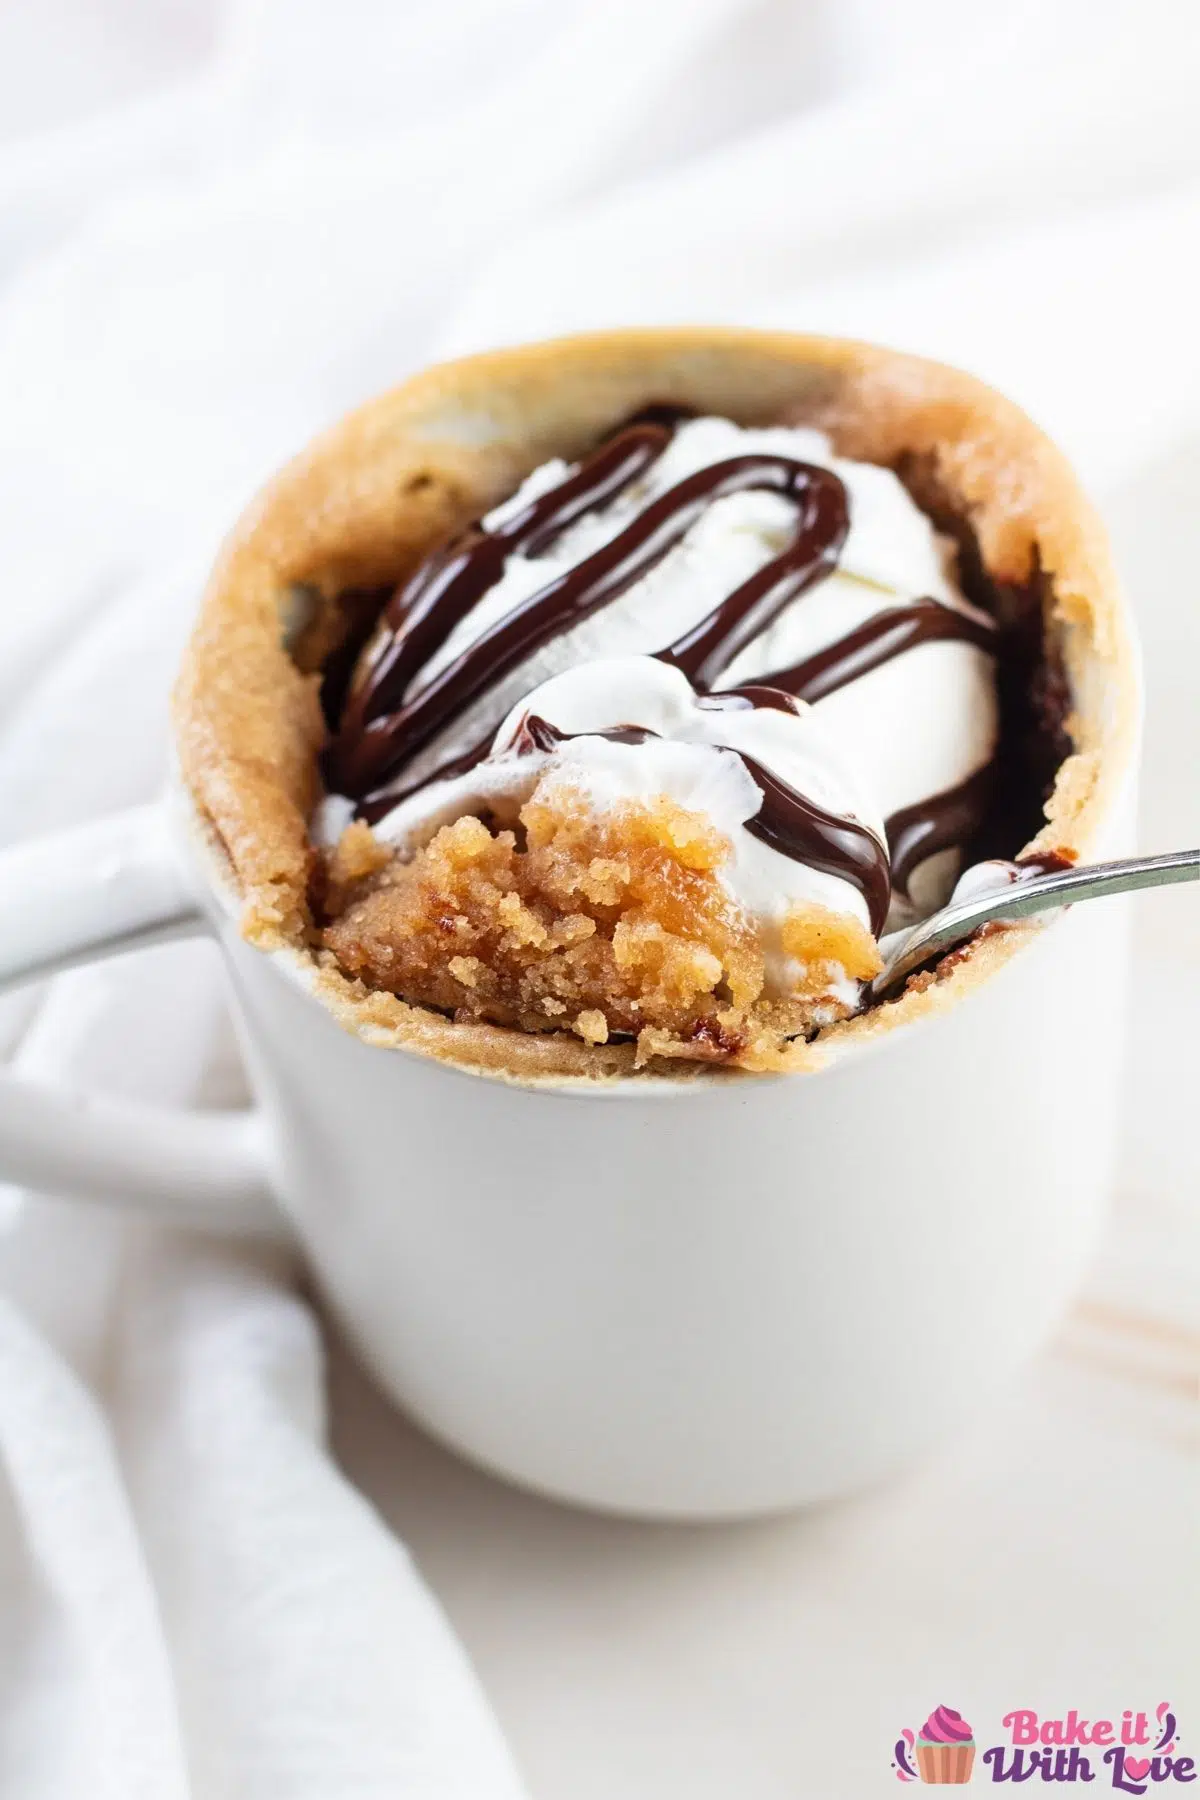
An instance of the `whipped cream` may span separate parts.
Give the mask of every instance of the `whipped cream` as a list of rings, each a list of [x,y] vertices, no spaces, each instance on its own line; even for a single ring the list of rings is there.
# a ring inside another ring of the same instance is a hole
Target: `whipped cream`
[[[612,540],[656,499],[698,470],[740,455],[768,452],[834,469],[849,492],[850,528],[837,571],[790,606],[776,623],[738,656],[719,686],[733,687],[813,654],[887,608],[927,596],[972,615],[954,579],[952,552],[889,469],[836,457],[825,434],[800,427],[743,428],[718,417],[683,422],[660,457],[609,505],[582,518],[538,556],[510,555],[503,575],[428,661],[408,688],[407,700],[520,603]],[[539,683],[595,657],[654,652],[684,633],[786,547],[795,524],[795,505],[778,494],[754,490],[716,500],[668,555],[622,595],[519,666],[407,765],[402,786],[423,779],[479,741],[500,709],[518,705]],[[955,786],[989,761],[996,741],[997,719],[993,664],[986,652],[962,641],[926,643],[821,700],[816,705],[831,740],[856,767],[883,816]],[[565,479],[571,466],[556,459],[536,469],[514,496],[484,520],[492,528]]]

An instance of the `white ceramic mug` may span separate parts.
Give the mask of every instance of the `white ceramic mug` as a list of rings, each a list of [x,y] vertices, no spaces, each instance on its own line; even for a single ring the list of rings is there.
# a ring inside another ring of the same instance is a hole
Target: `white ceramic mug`
[[[244,1118],[179,1114],[64,1093],[7,1077],[0,1084],[0,1176],[231,1230],[286,1230],[298,1238],[328,1301],[383,1387],[437,1435],[492,1470],[558,1497],[636,1514],[704,1518],[753,1514],[830,1496],[875,1479],[968,1418],[1049,1334],[1079,1281],[1101,1221],[1112,1157],[1121,1034],[1122,902],[1081,907],[1041,931],[989,981],[946,1015],[896,1031],[816,1076],[640,1080],[553,1091],[465,1073],[407,1052],[372,1048],[345,1032],[306,989],[301,959],[262,953],[239,937],[236,897],[180,794],[170,802],[16,849],[0,860],[0,977],[14,980],[173,934],[214,930],[222,942],[258,1109]],[[1130,788],[1095,853],[1124,849]]]

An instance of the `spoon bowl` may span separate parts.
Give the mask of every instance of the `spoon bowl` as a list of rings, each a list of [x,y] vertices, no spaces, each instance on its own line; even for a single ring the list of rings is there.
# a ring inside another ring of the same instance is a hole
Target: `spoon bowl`
[[[932,960],[967,941],[979,927],[992,922],[1017,922],[1080,901],[1147,888],[1200,880],[1200,850],[1195,849],[1162,855],[1108,862],[1025,877],[1021,874],[1002,888],[948,905],[910,929],[894,936],[886,953],[884,967],[869,985],[869,998],[876,1003],[896,996],[910,976]]]

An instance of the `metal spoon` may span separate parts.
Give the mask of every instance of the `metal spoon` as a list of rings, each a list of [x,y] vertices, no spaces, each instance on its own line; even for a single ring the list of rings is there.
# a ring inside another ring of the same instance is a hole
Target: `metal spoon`
[[[868,987],[869,998],[878,1002],[894,994],[918,968],[967,940],[978,927],[993,921],[1014,922],[1076,902],[1144,888],[1200,880],[1200,849],[1078,867],[1013,882],[1011,886],[945,907],[906,932],[896,934],[887,951],[884,967]]]

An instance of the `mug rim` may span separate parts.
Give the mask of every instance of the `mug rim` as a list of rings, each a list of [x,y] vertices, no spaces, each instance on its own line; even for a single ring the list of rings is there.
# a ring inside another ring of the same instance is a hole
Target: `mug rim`
[[[1104,533],[1064,458],[1018,408],[974,378],[929,361],[845,340],[713,326],[597,332],[475,356],[425,371],[363,406],[301,454],[245,513],[214,573],[177,693],[176,728],[184,782],[201,829],[214,829],[213,852],[233,866],[255,839],[250,815],[234,817],[235,834],[220,830],[235,767],[205,766],[210,744],[221,750],[222,713],[206,710],[238,685],[212,678],[224,628],[243,627],[231,640],[239,656],[253,654],[269,612],[272,620],[260,647],[279,660],[280,609],[297,578],[287,535],[300,529],[303,505],[349,476],[369,474],[384,442],[418,458],[426,487],[442,456],[450,487],[489,438],[473,406],[486,394],[505,393],[533,430],[549,431],[548,400],[584,377],[591,407],[599,377],[663,386],[662,369],[702,386],[714,366],[737,375],[762,363],[774,382],[820,375],[842,382],[861,416],[877,416],[905,444],[918,441],[917,421],[933,442],[967,458],[963,490],[985,506],[997,468],[1023,475],[1028,493],[1010,519],[1001,500],[999,529],[1028,534],[1033,561],[1048,541],[1054,606],[1043,603],[1066,657],[1083,733],[1061,766],[1050,818],[1026,849],[1065,846],[1087,858],[1114,812],[1136,766],[1140,711],[1134,629],[1113,573]],[[699,1081],[760,1078],[757,1073],[699,1064],[665,1073],[630,1067],[625,1046],[560,1048],[563,1034],[530,1034],[505,1026],[459,1025],[428,1009],[368,991],[316,964],[305,936],[283,929],[273,888],[254,918],[252,883],[238,860],[243,934],[302,973],[304,987],[346,1028],[369,1044],[399,1049],[526,1087],[591,1091],[629,1083],[689,1088]],[[968,998],[974,987],[1020,952],[1023,931],[1009,926],[943,964],[944,977],[823,1031],[784,1074],[814,1074]],[[298,715],[292,714],[287,738],[274,747],[285,763],[294,755]],[[500,430],[509,455],[521,434],[511,420]]]

